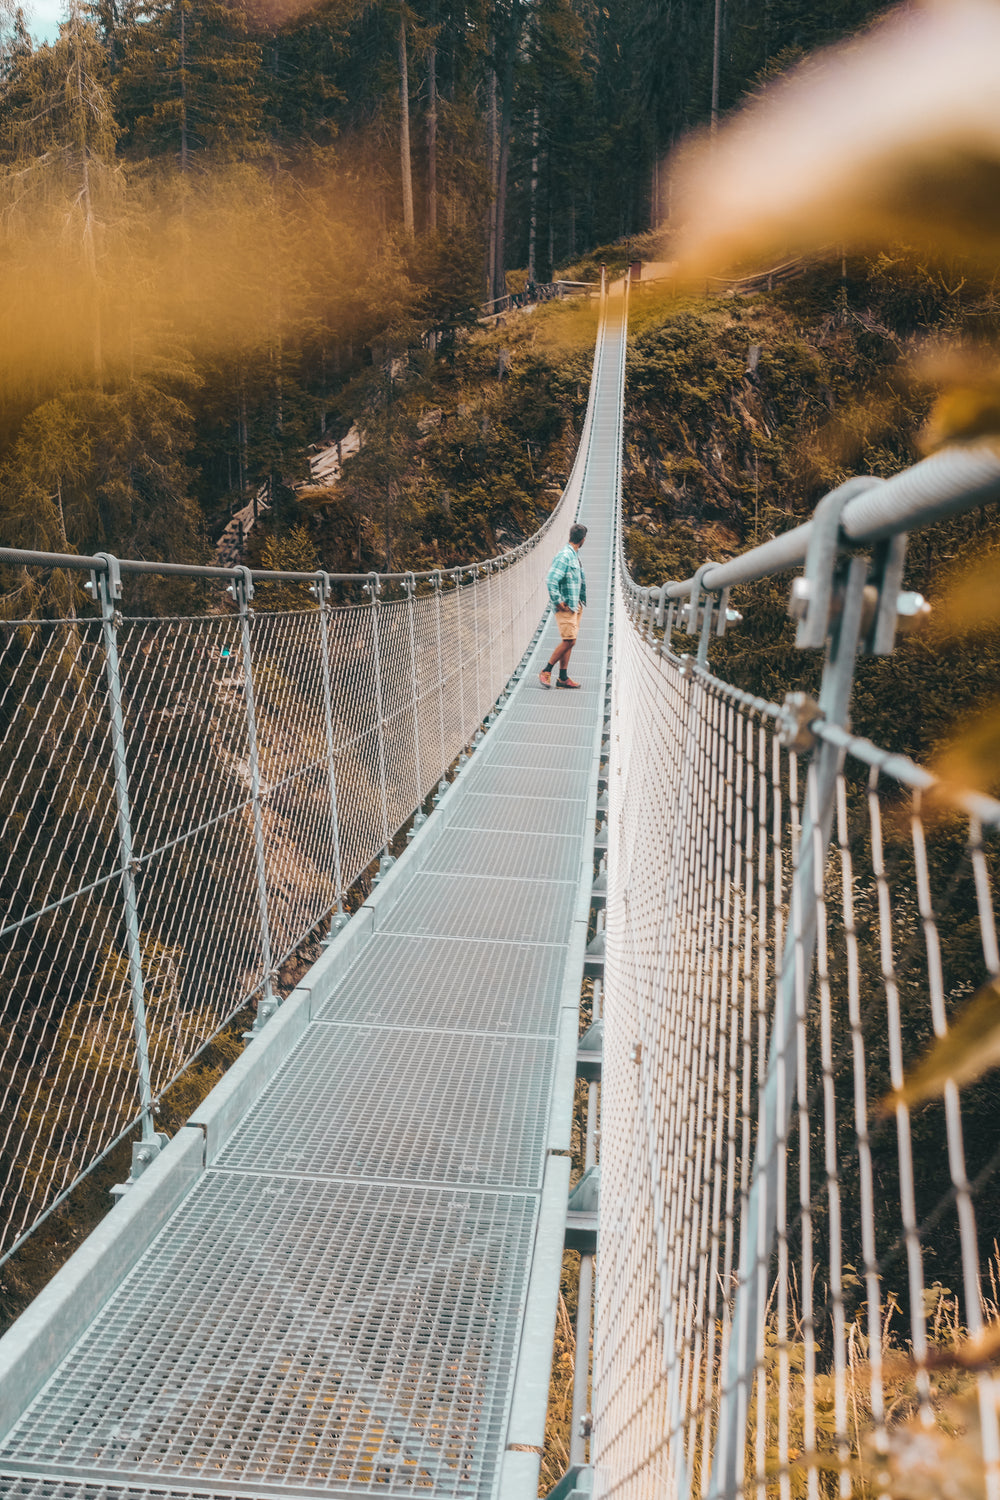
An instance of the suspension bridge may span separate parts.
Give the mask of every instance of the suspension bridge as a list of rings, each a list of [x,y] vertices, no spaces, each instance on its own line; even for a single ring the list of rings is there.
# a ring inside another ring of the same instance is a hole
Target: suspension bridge
[[[1000,805],[985,796],[955,795],[944,824],[924,822],[929,773],[851,732],[848,707],[857,656],[891,651],[900,614],[906,532],[1000,496],[1000,462],[986,449],[942,456],[886,482],[855,480],[824,499],[811,522],[737,559],[652,590],[632,582],[620,551],[620,498],[628,287],[603,299],[586,424],[566,493],[539,535],[503,557],[444,573],[360,579],[0,552],[3,566],[88,573],[92,611],[0,625],[0,797],[4,809],[2,1251],[14,1255],[116,1143],[132,1139],[132,1172],[116,1206],[0,1342],[0,1494],[22,1500],[196,1500],[427,1495],[517,1500],[537,1494],[560,1275],[566,1246],[581,1253],[572,1459],[554,1497],[912,1493],[913,1452],[953,1473],[955,1432],[976,1494],[998,1495],[997,1403],[989,1354],[996,1116],[989,1090],[946,1081],[914,1114],[904,1088],[918,1043],[941,1039],[971,991],[1000,977],[993,901]],[[730,588],[794,569],[798,645],[826,651],[821,692],[771,705],[712,675],[710,642],[731,623]],[[573,662],[581,690],[543,692],[536,677],[552,642],[542,614],[546,568],[575,518],[585,522],[588,601]],[[243,1055],[168,1141],[157,1114],[210,1041],[251,1003],[256,1015]],[[205,592],[201,612],[122,613],[150,577]],[[320,957],[286,994],[289,958],[320,927],[329,934]],[[942,1381],[939,1328],[945,1300],[965,1352]],[[351,915],[348,891],[379,861],[371,894]],[[268,588],[301,589],[301,606],[268,610]]]

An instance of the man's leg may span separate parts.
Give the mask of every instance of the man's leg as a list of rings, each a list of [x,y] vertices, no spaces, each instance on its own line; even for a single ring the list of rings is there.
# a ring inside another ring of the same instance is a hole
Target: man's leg
[[[551,674],[562,662],[564,651],[568,643],[564,641],[560,641],[548,662],[540,674],[540,680],[543,686],[547,687],[551,686]]]
[[[569,678],[568,669],[570,657],[576,640],[570,640],[563,643],[564,649],[561,656],[558,685],[575,687],[580,686]]]

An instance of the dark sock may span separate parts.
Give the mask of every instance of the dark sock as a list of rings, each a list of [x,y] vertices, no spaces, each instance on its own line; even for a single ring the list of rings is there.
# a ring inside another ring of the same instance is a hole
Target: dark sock
[[[559,679],[564,680],[568,678],[568,674],[566,668],[561,666],[559,672]]]

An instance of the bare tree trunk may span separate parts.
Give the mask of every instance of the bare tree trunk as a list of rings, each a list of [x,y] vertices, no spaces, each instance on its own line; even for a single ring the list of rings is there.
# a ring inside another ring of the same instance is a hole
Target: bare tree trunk
[[[719,103],[720,55],[722,20],[722,0],[715,0],[714,11],[711,99],[711,134],[716,134],[718,127]]]
[[[555,226],[553,196],[553,183],[551,149],[547,153],[547,201],[548,223],[548,251],[549,273],[550,279],[554,279],[556,266],[555,257]]]
[[[180,89],[180,169],[183,174],[188,171],[188,131],[187,108],[187,72],[185,18],[185,8],[186,0],[178,0],[179,10],[179,67]]]
[[[536,279],[536,262],[538,175],[539,108],[536,104],[533,112],[532,129],[532,152],[530,186],[528,264],[528,283],[534,283]]]
[[[488,299],[496,295],[494,284],[494,269],[496,258],[497,165],[497,81],[495,67],[491,66],[489,72],[487,118],[487,168],[489,191],[489,218],[486,269],[486,295]]]
[[[78,4],[74,3],[71,12],[74,46],[73,77],[77,110],[77,145],[81,173],[79,201],[83,217],[83,248],[92,301],[93,339],[93,356],[95,379],[100,388],[103,372],[103,344],[95,228],[96,216],[91,184],[89,146],[87,135],[87,106],[84,95],[83,79],[82,36],[83,19]]]
[[[522,9],[521,0],[512,0],[508,35],[506,39],[500,105],[496,200],[496,226],[493,274],[495,298],[506,293],[505,262],[506,197],[513,114],[513,100],[516,57],[520,34]]]
[[[430,46],[428,57],[428,98],[427,121],[428,178],[427,230],[433,234],[437,228],[437,90],[436,67],[437,55],[436,40]],[[431,8],[431,25],[436,24],[436,4]]]
[[[414,234],[414,213],[410,145],[408,70],[405,19],[401,14],[400,20],[399,43],[400,99],[401,110],[400,141],[403,219],[405,233],[412,238]]]

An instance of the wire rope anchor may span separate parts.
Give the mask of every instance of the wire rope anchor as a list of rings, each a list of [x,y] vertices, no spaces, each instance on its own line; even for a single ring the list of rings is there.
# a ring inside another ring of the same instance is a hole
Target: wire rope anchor
[[[387,847],[381,855],[378,868],[373,878],[373,887],[378,885],[385,877],[396,863],[396,857],[391,854]]]
[[[132,1143],[130,1175],[125,1182],[114,1186],[110,1190],[111,1196],[116,1199],[123,1197],[148,1167],[154,1163],[162,1150],[169,1143],[169,1136],[163,1132],[156,1132],[151,1137]]]
[[[407,832],[406,836],[407,844],[413,839],[420,829],[428,820],[427,814],[420,808],[414,816],[410,827]]]
[[[350,919],[349,914],[341,909],[332,914],[328,931],[320,946],[325,949],[331,945],[339,934],[347,925]]]

